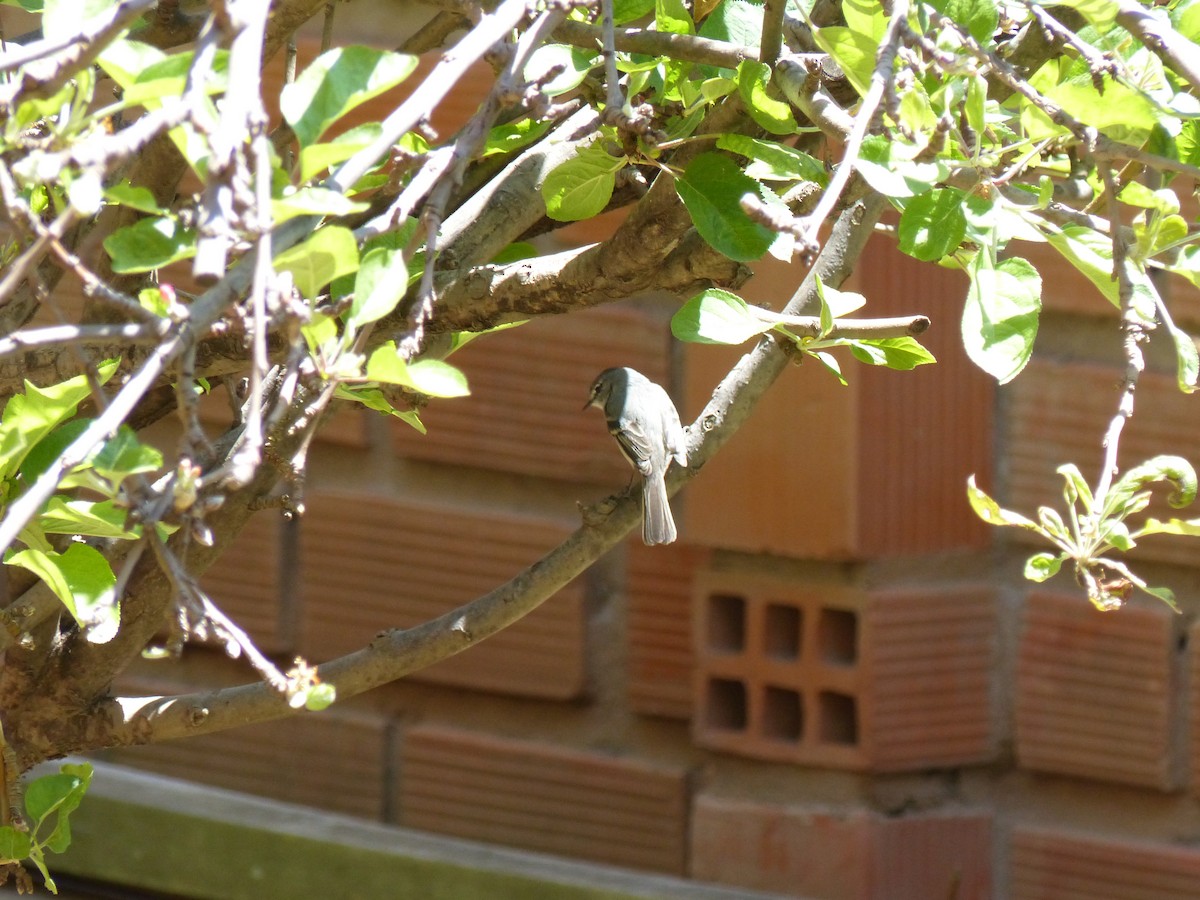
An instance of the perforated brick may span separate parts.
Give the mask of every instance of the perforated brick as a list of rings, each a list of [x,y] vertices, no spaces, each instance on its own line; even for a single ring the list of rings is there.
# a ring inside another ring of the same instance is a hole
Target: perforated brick
[[[1173,660],[1175,641],[1174,615],[1164,606],[1130,606],[1114,612],[1099,612],[1082,595],[1038,593],[1028,596],[1023,617],[1017,676],[1016,715],[1017,758],[1024,768],[1170,790],[1178,784],[1179,762],[1174,744],[1173,694],[1177,681]]]
[[[886,818],[862,809],[838,810],[816,807],[759,803],[701,794],[694,800],[691,874],[698,879],[797,896],[835,900],[978,900],[991,896],[991,817],[986,813],[971,811]]]
[[[314,662],[359,649],[383,629],[413,626],[444,614],[503,584],[555,546],[571,531],[567,526],[536,517],[507,514],[495,508],[471,511],[353,493],[315,492],[307,498],[308,512],[301,521],[303,607],[302,652]],[[418,680],[542,698],[566,699],[578,696],[585,687],[585,617],[582,586],[573,582],[519,622],[447,660],[409,676]]]
[[[708,571],[697,577],[695,600],[697,674],[694,683],[694,731],[698,744],[754,757],[856,769],[899,770],[984,761],[994,754],[995,740],[990,698],[996,610],[990,591],[960,587],[868,594],[846,586],[741,573]]]
[[[422,436],[406,425],[397,424],[393,430],[395,451],[405,457],[473,467],[624,487],[631,474],[596,410],[582,410],[592,381],[603,368],[625,364],[666,385],[668,334],[665,322],[632,308],[602,308],[561,316],[546,316],[511,330],[483,336],[453,355],[453,362],[467,374],[472,396],[447,402],[433,402],[421,414],[429,433]]]
[[[396,801],[400,824],[461,837],[632,868],[683,874],[685,858],[687,798],[684,771],[596,753],[568,750],[534,742],[517,741],[436,726],[420,726],[407,730],[402,741],[399,790]]]
[[[1013,900],[1194,900],[1200,893],[1200,850],[1190,847],[1146,843],[1023,826],[1014,829],[1011,842],[1010,894]]]
[[[627,574],[629,669],[628,689],[631,708],[640,714],[687,720],[691,716],[694,657],[692,647],[692,581],[694,573],[708,557],[708,551],[680,544],[650,548],[635,539],[627,545]]]

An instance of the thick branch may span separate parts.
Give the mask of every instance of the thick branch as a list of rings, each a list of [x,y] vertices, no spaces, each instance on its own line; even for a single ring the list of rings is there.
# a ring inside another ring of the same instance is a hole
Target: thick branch
[[[342,700],[392,681],[466,649],[530,613],[620,541],[635,527],[641,515],[638,497],[628,493],[614,500],[610,510],[595,514],[558,547],[504,585],[454,611],[416,627],[385,632],[365,648],[320,666],[320,678],[335,686]],[[95,749],[102,746],[161,741],[207,733],[285,716],[292,712],[284,697],[262,682],[225,689],[176,697],[124,698],[106,700],[88,715],[61,722],[55,741],[56,749]],[[788,355],[772,338],[765,338],[744,356],[714,392],[712,399],[690,429],[688,468],[671,470],[669,482],[673,492],[689,480],[741,426],[765,391],[788,365]],[[815,300],[815,272],[829,285],[838,285],[848,276],[884,206],[882,198],[874,195],[843,212],[809,276],[784,311],[795,313]],[[26,747],[21,762],[23,766],[35,760]]]

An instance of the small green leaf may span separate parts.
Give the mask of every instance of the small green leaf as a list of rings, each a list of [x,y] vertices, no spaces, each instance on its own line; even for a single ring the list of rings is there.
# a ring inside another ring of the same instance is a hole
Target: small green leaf
[[[104,192],[105,199],[110,202],[152,215],[160,216],[167,212],[158,205],[152,192],[144,186],[135,186],[126,181],[107,188]]]
[[[560,44],[544,44],[533,53],[525,67],[524,74],[525,80],[532,83],[548,78],[540,87],[539,92],[548,97],[555,97],[573,90],[583,82],[590,70],[600,63],[600,58],[595,52]]]
[[[321,711],[332,705],[336,699],[336,691],[333,685],[326,683],[320,683],[305,692],[304,706],[306,710],[313,712]]]
[[[116,579],[107,560],[98,550],[85,544],[72,543],[64,553],[27,549],[13,554],[6,560],[7,564],[27,569],[46,583],[84,630],[90,643],[105,643],[115,635],[119,622],[119,607],[115,594]]]
[[[527,118],[518,121],[493,127],[489,133],[481,154],[485,158],[492,155],[510,153],[536,141],[548,131],[552,123],[550,120],[538,120]]]
[[[378,50],[361,46],[350,46],[331,50],[319,56],[292,84],[286,85],[280,95],[280,110],[293,129],[302,147],[313,144],[331,125],[352,109],[404,81],[415,69],[418,61],[415,56]]]
[[[1065,478],[1064,497],[1068,505],[1073,505],[1078,501],[1085,513],[1091,513],[1094,503],[1094,499],[1090,488],[1077,466],[1071,463],[1067,463],[1059,466],[1056,471]]]
[[[1106,516],[1111,515],[1124,516],[1123,507],[1140,491],[1152,483],[1164,481],[1172,484],[1174,489],[1167,499],[1172,508],[1182,508],[1194,502],[1198,489],[1196,471],[1186,459],[1173,455],[1160,455],[1127,470],[1111,488],[1104,500],[1104,511]]]
[[[749,217],[740,205],[742,197],[749,194],[760,198],[757,182],[745,175],[727,156],[712,152],[701,154],[692,160],[682,176],[676,179],[676,190],[683,201],[699,234],[717,251],[735,261],[752,261],[761,258],[776,237],[772,231]]]
[[[7,862],[15,862],[25,859],[30,855],[31,847],[31,840],[28,832],[20,831],[10,825],[0,826],[0,864]]]
[[[999,12],[993,0],[933,0],[931,5],[948,19],[966,28],[971,37],[985,47],[991,42],[998,25]]]
[[[655,18],[658,31],[679,34],[695,34],[695,26],[684,0],[655,0]]]
[[[314,215],[326,217],[343,216],[368,210],[369,204],[352,200],[340,191],[310,186],[293,191],[271,202],[271,215],[276,225],[300,215]]]
[[[1058,573],[1064,560],[1062,555],[1057,556],[1044,552],[1040,552],[1027,559],[1024,571],[1024,576],[1027,580],[1039,583],[1044,582]]]
[[[1004,509],[993,499],[987,494],[976,486],[975,478],[972,474],[968,479],[967,492],[969,503],[976,514],[985,522],[992,525],[1003,526],[1021,527],[1041,533],[1042,529],[1038,524],[1016,512]]]
[[[577,221],[590,218],[602,212],[611,198],[615,183],[615,175],[628,163],[625,156],[612,156],[605,149],[602,141],[592,144],[558,166],[546,176],[542,186],[542,195],[549,217],[558,221]]]
[[[673,335],[681,341],[697,343],[737,345],[762,334],[771,329],[774,324],[758,317],[744,300],[732,293],[719,289],[711,288],[686,302],[672,317],[671,328]]]
[[[747,111],[757,124],[771,134],[784,135],[796,134],[797,124],[789,104],[772,96],[767,90],[771,69],[767,64],[752,60],[743,60],[738,67],[738,83],[739,93]]]
[[[717,148],[737,153],[752,160],[744,172],[748,177],[758,180],[812,181],[822,185],[828,183],[828,176],[823,165],[811,155],[781,143],[759,139],[736,133],[725,133],[717,137]]]
[[[151,271],[181,260],[191,258],[195,253],[196,234],[194,230],[183,227],[179,221],[168,217],[142,219],[133,224],[119,229],[108,236],[103,242],[103,247],[111,258],[113,271],[120,274],[128,274]]]
[[[1009,383],[1025,366],[1031,357],[1041,309],[1041,279],[1035,268],[1026,260],[1014,257],[1002,260],[993,268],[987,253],[980,252],[967,270],[971,280],[963,312],[962,333],[965,348],[972,361],[1002,384]]]
[[[356,153],[373,143],[382,133],[382,125],[377,122],[369,122],[345,131],[327,142],[322,142],[302,147],[299,156],[299,181],[303,183],[332,167],[350,158]]]
[[[59,495],[51,498],[38,520],[39,527],[47,534],[65,534],[128,540],[136,538],[139,532],[125,528],[130,510],[118,506],[112,501],[67,500]]]
[[[339,276],[355,272],[359,265],[358,249],[353,234],[349,229],[339,226],[327,226],[318,230],[303,242],[278,254],[275,258],[276,270],[291,272],[296,286],[303,296],[310,299],[316,297],[323,287]]]
[[[92,468],[115,487],[131,474],[156,472],[163,464],[162,453],[155,448],[141,442],[132,428],[122,424],[115,435],[103,444],[101,448],[87,460],[86,464]]]
[[[872,365],[880,365],[897,371],[909,371],[920,365],[936,363],[936,358],[914,338],[905,336],[896,338],[878,339],[858,339],[839,341],[850,348],[851,352],[859,361]]]
[[[855,168],[874,189],[890,197],[900,199],[916,196],[929,190],[948,174],[949,170],[945,162],[940,160],[918,162],[905,158],[905,154],[913,152],[917,149],[908,145],[901,145],[882,135],[872,135],[864,140],[859,157],[854,163]]]
[[[967,223],[963,208],[964,198],[962,191],[950,188],[935,188],[930,191],[913,198],[906,203],[898,225],[898,234],[900,249],[910,256],[923,261],[934,261],[952,254],[962,242],[965,235]]]
[[[394,309],[407,290],[408,278],[407,264],[402,251],[380,247],[368,251],[363,258],[356,276],[353,301],[347,320],[347,325],[355,329],[384,317]]]
[[[395,342],[387,342],[372,352],[367,364],[366,378],[371,381],[401,385],[432,397],[448,398],[466,396],[470,393],[465,376],[459,369],[440,360],[429,359],[408,363],[397,353]]]

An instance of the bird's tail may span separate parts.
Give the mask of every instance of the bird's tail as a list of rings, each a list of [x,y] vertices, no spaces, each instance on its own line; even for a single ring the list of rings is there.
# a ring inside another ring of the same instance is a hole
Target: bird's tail
[[[664,476],[660,473],[653,472],[643,480],[643,526],[642,533],[644,544],[649,545],[666,544],[676,541],[677,533],[670,508]]]

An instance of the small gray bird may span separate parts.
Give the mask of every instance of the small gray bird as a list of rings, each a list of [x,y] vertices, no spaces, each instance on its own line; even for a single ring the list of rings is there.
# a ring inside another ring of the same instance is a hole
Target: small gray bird
[[[676,538],[677,532],[670,510],[665,482],[665,474],[673,458],[679,466],[687,466],[686,439],[676,407],[664,389],[632,368],[609,368],[600,373],[592,384],[588,401],[584,407],[595,406],[603,409],[609,430],[616,440],[624,456],[641,475],[643,502],[643,542],[648,545],[672,543]]]

